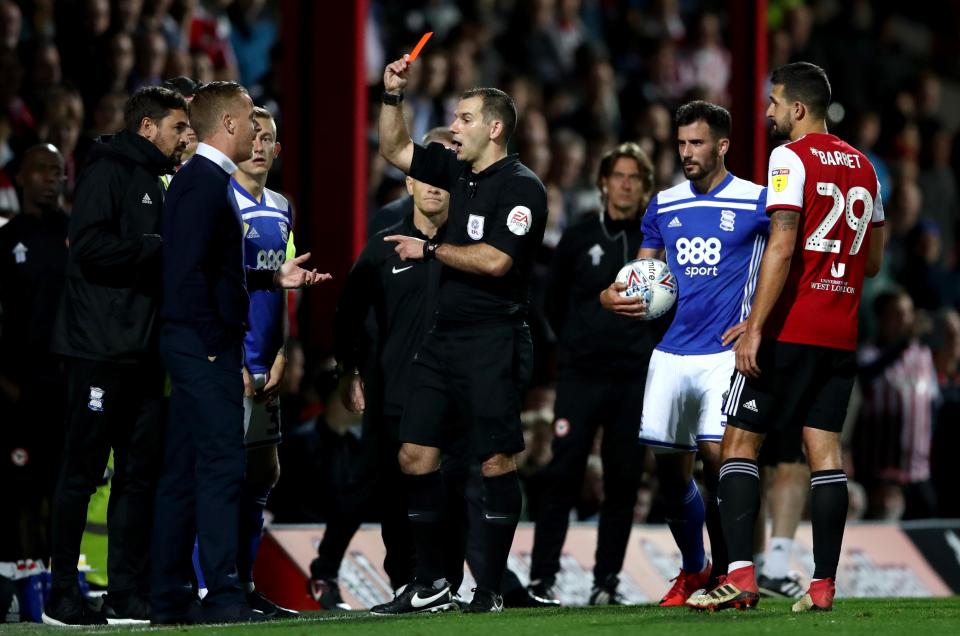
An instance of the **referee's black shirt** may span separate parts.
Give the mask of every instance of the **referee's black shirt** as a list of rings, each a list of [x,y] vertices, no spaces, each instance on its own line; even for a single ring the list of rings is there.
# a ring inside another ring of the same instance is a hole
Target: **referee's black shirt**
[[[464,325],[524,318],[527,310],[529,282],[534,259],[543,237],[547,215],[546,192],[539,178],[513,155],[503,158],[479,173],[474,173],[469,163],[457,160],[456,154],[437,142],[425,147],[415,145],[409,176],[451,192],[450,205],[445,242],[454,245],[469,245],[482,241],[513,258],[512,268],[502,277],[474,274],[447,267],[442,269],[438,320],[440,324]]]

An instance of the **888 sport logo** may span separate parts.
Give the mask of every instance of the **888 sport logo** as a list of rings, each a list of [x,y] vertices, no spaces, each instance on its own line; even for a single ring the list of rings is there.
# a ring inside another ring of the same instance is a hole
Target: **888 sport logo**
[[[686,266],[684,270],[684,274],[691,277],[708,275],[717,276],[717,266],[721,258],[722,243],[718,238],[712,237],[708,238],[696,237],[689,238],[683,237],[677,240],[675,246],[677,263],[682,266]]]

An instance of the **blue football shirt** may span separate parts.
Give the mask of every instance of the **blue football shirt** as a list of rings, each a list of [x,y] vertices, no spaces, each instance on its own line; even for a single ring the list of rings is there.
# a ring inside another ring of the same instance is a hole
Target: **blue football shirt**
[[[285,197],[265,187],[260,202],[248,193],[235,179],[231,178],[231,202],[243,222],[244,234],[244,260],[246,268],[278,270],[287,259],[294,257],[291,207]],[[248,318],[248,329],[244,339],[245,363],[250,373],[266,373],[271,367],[279,350],[283,344],[284,290],[255,290],[250,292],[250,300]]]
[[[683,355],[696,355],[716,353],[730,348],[722,346],[722,333],[748,316],[769,228],[769,220],[765,212],[766,188],[730,174],[709,193],[699,194],[688,181],[658,193],[648,206],[642,222],[643,248],[665,249],[667,262],[678,283],[678,303],[675,317],[657,348],[666,352]]]

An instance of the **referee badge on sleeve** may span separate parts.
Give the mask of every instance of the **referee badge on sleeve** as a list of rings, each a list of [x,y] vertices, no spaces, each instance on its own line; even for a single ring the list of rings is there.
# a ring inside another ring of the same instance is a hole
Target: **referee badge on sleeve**
[[[512,233],[518,236],[523,236],[528,233],[532,222],[532,215],[530,209],[525,206],[516,206],[511,210],[507,216],[507,227]]]
[[[469,237],[474,240],[481,240],[484,234],[484,227],[485,217],[478,215],[470,214],[468,219],[467,230]]]

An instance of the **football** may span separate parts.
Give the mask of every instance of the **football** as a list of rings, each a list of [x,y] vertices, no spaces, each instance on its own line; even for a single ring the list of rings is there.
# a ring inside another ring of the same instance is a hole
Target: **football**
[[[656,259],[639,259],[628,262],[617,274],[616,282],[627,284],[627,289],[621,292],[621,296],[630,297],[638,296],[643,299],[647,306],[646,320],[652,320],[660,317],[667,313],[675,303],[677,295],[677,282],[666,263]]]

